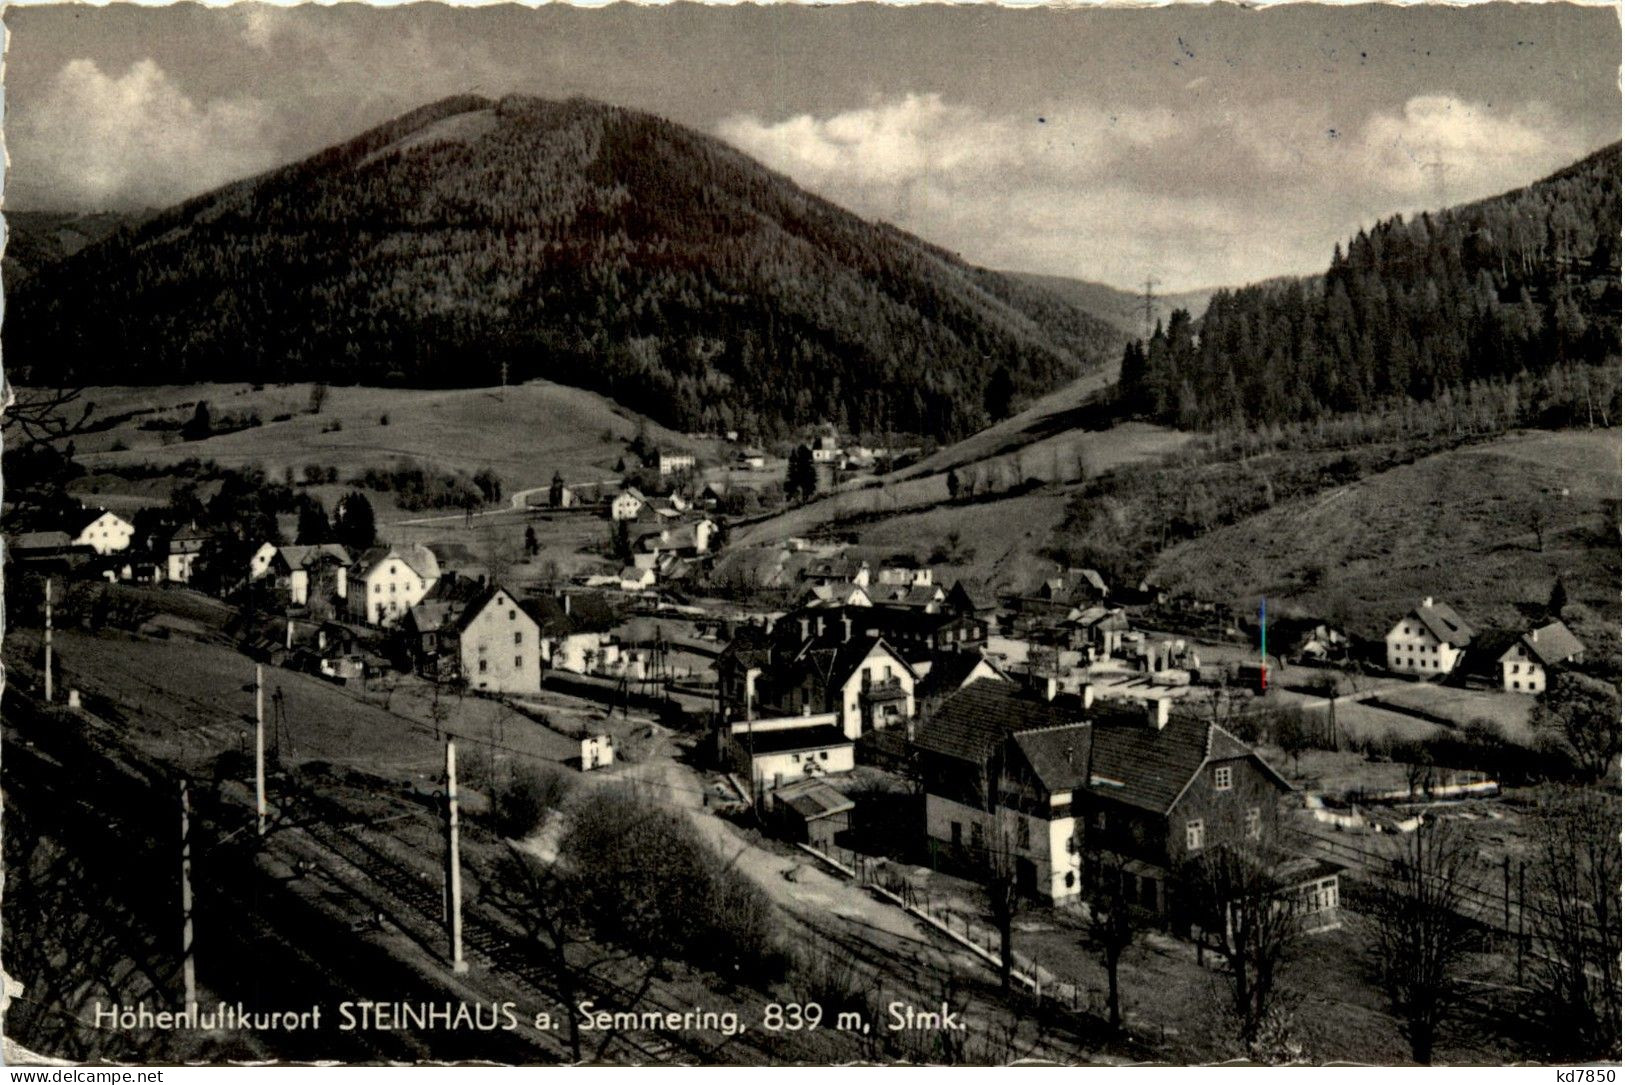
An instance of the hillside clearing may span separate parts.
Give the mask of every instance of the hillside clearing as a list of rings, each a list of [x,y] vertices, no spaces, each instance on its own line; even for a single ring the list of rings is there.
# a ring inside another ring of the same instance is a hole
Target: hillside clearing
[[[1517,433],[1477,446],[1437,454],[1310,498],[1288,503],[1167,550],[1157,561],[1152,575],[1164,584],[1249,609],[1261,595],[1281,601],[1283,613],[1293,610],[1340,618],[1364,635],[1380,635],[1397,615],[1428,594],[1451,601],[1471,622],[1514,625],[1526,619],[1519,609],[1545,604],[1555,579],[1561,575],[1570,601],[1596,611],[1600,625],[1618,627],[1619,555],[1620,430],[1616,429]]]
[[[430,390],[331,386],[319,414],[309,414],[310,384],[252,386],[219,384],[141,388],[96,387],[85,391],[100,419],[148,407],[160,408],[156,416],[185,420],[198,400],[207,400],[215,416],[259,413],[262,425],[193,442],[174,441],[174,432],[139,429],[147,414],[77,439],[80,458],[91,472],[122,464],[173,464],[192,457],[215,460],[228,468],[259,464],[274,478],[290,468],[298,475],[306,465],[336,465],[343,480],[369,467],[384,467],[401,458],[416,458],[431,466],[469,472],[490,468],[502,478],[508,492],[547,484],[556,470],[571,482],[607,480],[641,426],[662,447],[715,456],[721,443],[693,439],[656,425],[599,394],[546,381],[535,381],[507,388]]]

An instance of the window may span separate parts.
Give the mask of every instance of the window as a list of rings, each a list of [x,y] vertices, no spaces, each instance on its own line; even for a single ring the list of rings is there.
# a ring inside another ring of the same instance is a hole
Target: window
[[[818,756],[820,761],[828,761],[828,751],[820,751]]]
[[[523,669],[523,656],[514,656],[514,667],[517,669]]]
[[[962,841],[962,824],[956,821],[950,823],[950,827],[951,843],[956,847],[961,845]]]
[[[1226,791],[1231,789],[1233,785],[1233,769],[1229,766],[1224,766],[1214,769],[1214,788],[1219,791]]]
[[[487,661],[483,658],[478,661],[478,673],[483,674],[487,672]]]
[[[1108,817],[1106,812],[1103,810],[1096,813],[1095,821],[1096,829],[1103,832],[1107,829],[1108,823]]]
[[[523,643],[522,631],[515,631],[513,635],[513,643],[517,646]]]
[[[801,760],[801,755],[798,753],[792,753],[792,763],[796,763],[799,764]]]
[[[1203,837],[1204,827],[1201,819],[1192,819],[1186,824],[1187,836],[1187,850],[1193,851],[1200,850],[1203,846]]]
[[[373,594],[382,594],[382,585],[375,583],[373,586]]]
[[[516,620],[516,610],[512,609],[509,609],[508,614],[508,620],[512,621]]]
[[[1017,821],[1016,846],[1021,849],[1027,849],[1031,847],[1031,833],[1030,824],[1024,816]]]
[[[1258,839],[1261,835],[1261,812],[1259,807],[1254,806],[1247,811],[1245,823],[1246,829],[1246,834],[1249,838]]]

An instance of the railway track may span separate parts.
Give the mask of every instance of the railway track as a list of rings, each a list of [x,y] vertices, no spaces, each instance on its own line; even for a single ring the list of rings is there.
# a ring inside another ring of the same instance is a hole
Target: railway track
[[[437,957],[444,954],[443,899],[438,877],[400,860],[352,825],[354,814],[339,804],[306,788],[297,792],[295,826],[354,871],[363,887],[356,890],[372,910],[385,913],[401,930]],[[751,1030],[712,1042],[681,1033],[619,1031],[605,1051],[636,1062],[681,1065],[777,1065],[786,1059],[819,1063],[848,1058],[810,1035],[796,1038],[780,1033],[777,1042],[761,1042],[762,1032]],[[464,953],[486,970],[530,990],[566,1014],[575,1010],[565,1005],[550,967],[525,947],[523,934],[500,921],[491,910],[477,905],[464,909]],[[683,1003],[659,982],[649,983],[628,963],[594,968],[590,976],[577,973],[582,996],[592,996],[598,1009],[681,1013],[695,1009],[693,1002]],[[733,1005],[747,1024],[760,1006]],[[556,1041],[560,1060],[570,1058],[561,1040]]]

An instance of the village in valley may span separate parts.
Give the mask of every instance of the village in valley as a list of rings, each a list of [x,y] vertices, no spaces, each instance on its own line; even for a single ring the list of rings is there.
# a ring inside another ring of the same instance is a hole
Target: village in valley
[[[1255,12],[1215,8],[893,15],[848,7],[403,10],[319,6],[255,13],[9,10],[3,429],[4,1051],[6,1063],[683,1065],[1559,1065],[1620,1061],[1621,433],[1618,50],[1570,57],[1618,12],[1556,5]],[[387,43],[410,31],[481,62],[393,85]],[[1513,40],[1553,107],[1531,100],[1491,41]],[[1384,48],[1438,49],[1443,91]],[[159,90],[153,121],[86,100]]]
[[[260,804],[272,850],[312,802],[398,819],[429,836],[446,787],[443,745],[459,744],[466,832],[546,841],[556,829],[544,795],[623,784],[632,803],[679,815],[773,905],[835,946],[884,930],[874,950],[930,961],[915,979],[998,1005],[1004,1056],[1061,1057],[1080,1041],[1065,1020],[1110,1023],[1098,1041],[1119,1057],[1218,1057],[1227,1041],[1181,1031],[1190,1014],[1229,1016],[1263,1030],[1280,1008],[1268,993],[1216,997],[1226,975],[1301,984],[1362,1022],[1359,1043],[1375,1043],[1390,1019],[1370,978],[1368,916],[1383,906],[1383,881],[1425,824],[1447,828],[1456,851],[1447,905],[1474,934],[1459,955],[1478,985],[1526,984],[1543,919],[1541,780],[1617,778],[1618,731],[1585,742],[1585,722],[1560,732],[1587,649],[1566,624],[1563,581],[1516,626],[1493,626],[1452,606],[1444,570],[1435,591],[1356,629],[1276,597],[1251,608],[1028,558],[1029,579],[977,578],[958,536],[903,548],[863,544],[861,514],[765,543],[732,540],[900,472],[923,451],[863,448],[826,427],[769,454],[732,434],[684,436],[681,451],[661,447],[641,421],[602,458],[616,460],[611,477],[552,481],[508,495],[492,475],[487,493],[453,511],[376,519],[364,479],[334,486],[326,469],[268,474],[175,458],[168,440],[153,449],[192,474],[167,505],[116,495],[117,466],[80,477],[123,513],[60,493],[7,546],[10,695],[132,739],[141,751],[217,777],[217,802]],[[350,830],[405,878],[432,878],[435,861],[387,829]],[[328,907],[381,917],[404,905],[388,882],[359,889],[333,870],[353,899]],[[946,1059],[990,1057],[898,1032],[874,1052]],[[418,930],[394,917],[416,954],[443,955],[435,916],[417,916]],[[852,972],[841,996],[881,1013],[883,980]],[[975,508],[956,467],[947,468],[948,507]],[[315,418],[334,397],[321,389],[304,407]],[[242,398],[304,391],[240,388]],[[1171,983],[1205,1004],[1166,997]],[[489,887],[473,908],[501,906]],[[208,410],[180,401],[176,419]]]

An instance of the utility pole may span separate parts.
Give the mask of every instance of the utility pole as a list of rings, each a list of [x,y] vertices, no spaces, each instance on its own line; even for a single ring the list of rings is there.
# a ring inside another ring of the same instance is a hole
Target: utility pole
[[[1154,307],[1155,299],[1154,288],[1160,284],[1160,280],[1154,277],[1148,276],[1144,283],[1144,292],[1142,299],[1145,341],[1149,343],[1152,337],[1155,323],[1155,311]]]
[[[182,963],[184,1010],[189,1015],[195,1012],[197,1000],[194,954],[193,904],[191,880],[190,806],[188,781],[183,778],[180,783],[181,832],[181,849]]]
[[[267,820],[264,707],[263,684],[263,664],[256,664],[255,679],[255,699],[256,719],[255,742],[255,771],[257,835],[263,838],[266,834]]]
[[[45,583],[44,642],[44,695],[46,703],[51,703],[53,699],[53,644],[52,621],[52,578],[47,577]]]
[[[468,966],[463,954],[459,838],[459,809],[457,795],[455,741],[448,737],[446,744],[447,809],[447,911],[452,969],[456,973],[467,972]]]

